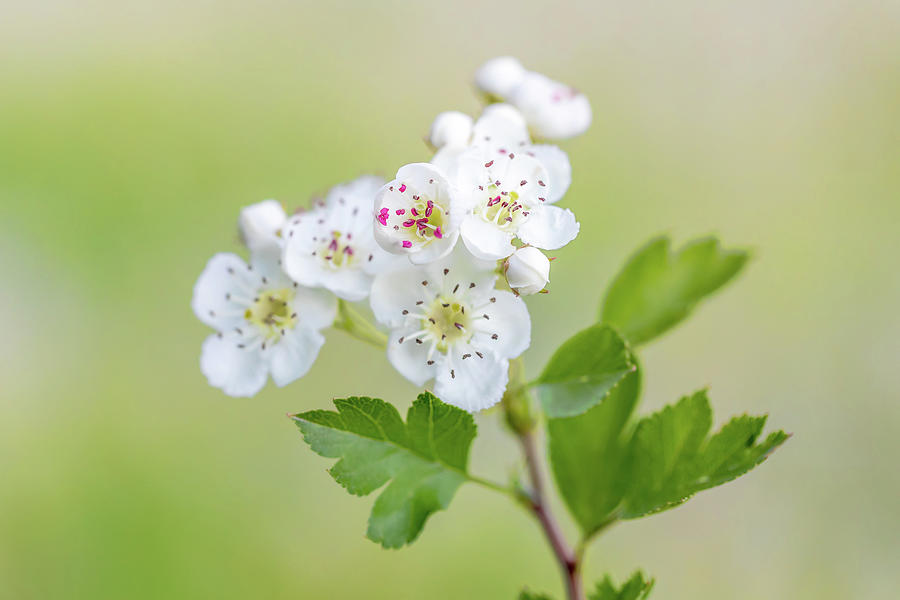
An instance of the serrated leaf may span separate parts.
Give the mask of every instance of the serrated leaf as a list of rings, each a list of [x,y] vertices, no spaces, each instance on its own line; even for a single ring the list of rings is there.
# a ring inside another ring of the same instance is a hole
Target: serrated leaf
[[[611,283],[603,303],[600,321],[615,326],[630,343],[636,345],[644,343],[660,335],[688,316],[698,302],[721,287],[735,276],[748,260],[748,253],[740,250],[723,250],[716,238],[703,238],[691,242],[673,253],[669,237],[662,237],[653,240],[634,254]]]
[[[596,324],[576,334],[563,343],[553,355],[537,380],[537,391],[546,414],[552,418],[570,417],[581,414],[602,401],[610,390],[627,374],[635,369],[624,340],[613,328],[606,325]]]
[[[357,397],[334,400],[337,411],[316,410],[292,416],[305,440],[316,453],[328,458],[339,458],[328,473],[353,495],[366,495],[389,483],[376,500],[369,521],[367,536],[385,547],[397,548],[416,539],[430,515],[448,506],[457,489],[465,480],[468,452],[477,431],[472,415],[443,403],[426,391],[410,407],[405,425],[395,407],[380,399]]]
[[[628,480],[626,470],[629,458],[630,432],[626,426],[639,398],[641,386],[640,370],[636,369],[621,381],[601,404],[576,417],[548,420],[548,429],[550,465],[559,490],[568,508],[586,536],[602,527],[619,504],[625,493]]]
[[[654,584],[654,579],[645,580],[642,573],[639,571],[632,575],[630,579],[618,589],[608,575],[597,586],[594,592],[589,595],[588,600],[643,600],[648,597]]]
[[[733,419],[712,437],[706,438],[713,419],[706,392],[700,391],[641,420],[636,429],[631,446],[632,458],[628,477],[630,484],[623,503],[621,514],[623,518],[634,518],[667,509],[682,503],[699,491],[725,483],[745,473],[766,459],[770,453],[787,439],[788,435],[781,431],[773,432],[761,444],[756,444],[767,417],[740,416]]]

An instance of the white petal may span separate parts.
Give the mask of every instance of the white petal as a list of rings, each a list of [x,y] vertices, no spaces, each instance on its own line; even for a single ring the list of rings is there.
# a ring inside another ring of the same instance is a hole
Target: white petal
[[[483,64],[475,73],[475,82],[477,87],[485,93],[501,98],[507,97],[520,82],[525,75],[526,71],[519,61],[512,57],[504,56],[492,59]]]
[[[473,128],[472,136],[473,144],[480,145],[486,145],[493,149],[502,149],[515,152],[523,145],[530,144],[530,138],[525,120],[521,113],[514,107],[508,104],[493,104],[486,107]]]
[[[484,260],[498,260],[509,256],[516,249],[511,243],[512,235],[501,230],[492,224],[475,215],[470,215],[463,221],[460,231],[466,247],[475,257]]]
[[[361,301],[369,295],[374,276],[365,272],[360,268],[347,267],[322,272],[321,285],[333,293],[338,297],[350,301]]]
[[[323,272],[319,258],[313,256],[308,244],[297,235],[289,238],[285,245],[282,257],[283,269],[292,280],[302,285],[310,287],[317,287],[321,285]]]
[[[430,346],[429,342],[417,343],[414,337],[410,337],[410,334],[415,333],[416,329],[412,328],[401,328],[393,331],[389,337],[387,348],[387,355],[390,362],[398,372],[417,386],[422,386],[425,382],[434,377],[436,370],[436,364],[428,365]],[[399,342],[402,337],[403,343]]]
[[[363,271],[371,275],[376,275],[383,272],[391,271],[408,266],[409,262],[405,257],[393,254],[387,252],[372,240],[372,243],[368,249],[369,254],[361,257],[361,267]],[[371,228],[368,235],[372,235]],[[368,258],[371,254],[371,259]]]
[[[458,286],[464,291],[467,302],[478,305],[486,301],[491,295],[498,276],[496,271],[497,265],[495,260],[484,260],[475,258],[461,243],[451,255],[438,263],[434,264],[435,268],[429,270],[429,278],[441,281],[442,292],[455,294],[454,288]]]
[[[370,303],[374,316],[379,322],[391,327],[397,327],[407,319],[402,314],[402,310],[415,311],[417,307],[416,303],[429,301],[432,297],[425,286],[421,282],[426,279],[423,269],[419,268],[408,267],[400,270],[380,274],[376,277],[371,290]]]
[[[318,330],[331,326],[335,320],[337,309],[337,300],[333,294],[326,290],[297,286],[294,289],[294,298],[290,305],[292,310],[298,314],[299,326],[307,329]]]
[[[480,319],[475,321],[476,332],[471,340],[471,344],[478,349],[489,350],[498,356],[504,358],[516,358],[530,346],[531,336],[531,321],[525,302],[510,292],[502,291],[496,291],[492,295],[496,300],[478,308],[478,312],[488,315],[489,319]]]
[[[192,308],[196,316],[207,325],[221,331],[228,329],[236,325],[243,317],[244,305],[237,300],[241,299],[252,301],[256,288],[255,282],[256,274],[248,270],[248,265],[237,255],[229,253],[218,253],[210,259],[194,286],[192,302]]]
[[[208,337],[203,343],[200,364],[201,370],[212,386],[222,389],[228,395],[238,397],[248,397],[254,395],[265,385],[268,367],[258,346],[251,348],[238,348],[239,340],[234,336],[214,334]]]
[[[448,233],[445,233],[441,239],[436,239],[432,241],[418,252],[410,254],[409,259],[412,264],[419,265],[426,264],[445,257],[450,254],[454,248],[459,236],[459,230],[455,229]]]
[[[345,203],[352,206],[360,204],[366,206],[367,212],[371,212],[375,196],[379,189],[385,184],[385,180],[380,177],[372,175],[363,175],[351,181],[334,186],[328,193],[325,201],[328,206],[340,205]]]
[[[241,211],[239,219],[239,227],[244,243],[252,253],[269,248],[279,248],[281,243],[280,232],[286,221],[286,214],[281,204],[275,200],[270,199],[245,207]]]
[[[454,180],[457,175],[459,167],[459,161],[461,156],[466,153],[468,147],[444,146],[438,150],[432,158],[430,162],[442,171],[446,175],[449,180]]]
[[[549,282],[550,261],[539,249],[533,246],[526,246],[516,250],[507,260],[505,264],[505,271],[507,282],[510,288],[523,295],[535,294],[544,289]]]
[[[579,232],[580,226],[575,219],[575,215],[569,210],[554,206],[545,206],[540,210],[535,212],[518,230],[518,237],[524,242],[543,249],[552,250],[563,247],[575,238]]]
[[[458,344],[440,361],[435,378],[434,394],[442,401],[473,413],[490,407],[500,401],[508,383],[508,360],[499,358],[489,351],[481,351],[464,344]],[[475,352],[481,352],[480,358]],[[462,355],[468,355],[464,360]]]
[[[548,188],[546,199],[547,203],[555,203],[563,197],[571,183],[571,166],[567,154],[556,146],[550,145],[532,145],[528,151],[543,164],[547,172],[548,179],[546,183]]]
[[[268,353],[269,366],[273,380],[277,386],[282,387],[303,376],[309,371],[325,341],[324,337],[320,332],[297,326],[294,330],[287,331],[281,339],[263,352]]]
[[[438,114],[430,128],[429,141],[435,148],[452,147],[467,147],[472,132],[473,120],[469,115],[456,111],[448,111]]]
[[[564,139],[573,137],[585,132],[590,125],[592,117],[590,105],[586,97],[572,88],[536,72],[529,72],[521,80],[519,84],[511,94],[509,101],[521,110],[533,134],[538,137],[546,139]]]

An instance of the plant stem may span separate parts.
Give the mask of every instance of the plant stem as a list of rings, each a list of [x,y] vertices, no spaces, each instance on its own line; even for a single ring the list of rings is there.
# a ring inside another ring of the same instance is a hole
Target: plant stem
[[[384,350],[387,344],[387,335],[379,330],[370,322],[361,315],[347,302],[343,300],[339,300],[338,305],[338,315],[333,325],[334,328],[343,330],[355,338],[373,345]]]
[[[520,357],[510,362],[509,383],[502,401],[507,424],[517,437],[522,449],[532,488],[530,494],[521,493],[523,504],[536,518],[542,527],[562,572],[567,592],[567,600],[585,600],[580,574],[582,549],[574,550],[567,542],[558,523],[551,510],[546,497],[546,491],[540,458],[534,433],[539,423],[539,419],[533,409],[532,402],[525,379],[524,366]]]
[[[532,485],[532,493],[530,501],[530,508],[542,527],[562,572],[568,600],[584,600],[585,596],[581,584],[580,569],[581,565],[580,556],[569,545],[565,538],[559,525],[551,511],[546,499],[544,481],[542,473],[533,430],[516,432],[522,448]]]

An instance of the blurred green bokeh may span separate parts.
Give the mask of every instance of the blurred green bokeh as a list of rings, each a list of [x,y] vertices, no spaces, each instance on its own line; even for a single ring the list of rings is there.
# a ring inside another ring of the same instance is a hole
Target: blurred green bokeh
[[[527,515],[485,490],[464,486],[448,512],[436,515],[413,547],[386,552],[362,537],[371,500],[350,497],[327,476],[327,462],[311,454],[284,413],[328,405],[332,397],[371,392],[405,407],[417,391],[393,375],[382,356],[333,331],[311,375],[284,389],[269,388],[252,400],[234,400],[207,386],[196,365],[205,330],[188,308],[193,282],[212,253],[239,249],[234,221],[240,206],[272,196],[294,206],[365,171],[391,175],[401,164],[429,158],[422,139],[434,114],[445,109],[479,110],[468,81],[481,60],[505,52],[582,89],[592,100],[596,121],[589,133],[566,144],[575,179],[566,201],[583,223],[580,238],[557,254],[550,295],[529,299],[535,327],[527,364],[537,370],[559,342],[592,320],[602,291],[622,259],[650,235],[669,231],[678,241],[710,232],[755,249],[755,259],[744,276],[642,356],[648,375],[643,412],[708,384],[719,422],[736,412],[771,413],[771,424],[797,434],[769,463],[732,485],[702,494],[680,509],[612,529],[588,553],[588,579],[610,572],[619,580],[639,566],[656,576],[659,599],[877,599],[896,595],[900,557],[900,317],[900,4],[875,0],[639,3],[294,3],[51,1],[6,0],[0,7],[0,595],[11,599],[186,598],[513,598],[522,585],[558,593],[558,576],[540,532]],[[516,463],[515,449],[491,413],[481,415],[472,464],[477,473],[503,480]]]

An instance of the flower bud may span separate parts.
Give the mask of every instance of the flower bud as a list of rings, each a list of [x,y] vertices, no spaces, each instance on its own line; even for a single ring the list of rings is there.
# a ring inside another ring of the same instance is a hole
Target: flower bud
[[[507,260],[504,266],[508,283],[511,289],[522,295],[529,295],[538,293],[543,290],[549,281],[550,261],[539,249],[531,246],[526,246],[516,250]]]
[[[591,107],[585,95],[566,85],[553,80],[539,73],[529,72],[523,76],[508,100],[522,112],[530,130],[536,137],[551,140],[572,138],[585,132],[590,125],[592,118]]]
[[[239,227],[242,239],[251,253],[280,248],[279,230],[284,226],[287,218],[284,210],[280,203],[275,200],[267,200],[245,207],[241,211],[239,219]]]
[[[525,69],[517,59],[507,56],[492,59],[483,64],[475,73],[475,82],[477,87],[486,94],[499,98],[507,98],[522,80],[526,73]]]
[[[468,115],[455,111],[448,111],[438,114],[430,128],[429,141],[432,146],[439,149],[446,146],[453,147],[463,147],[468,145],[473,125],[473,119]]]

